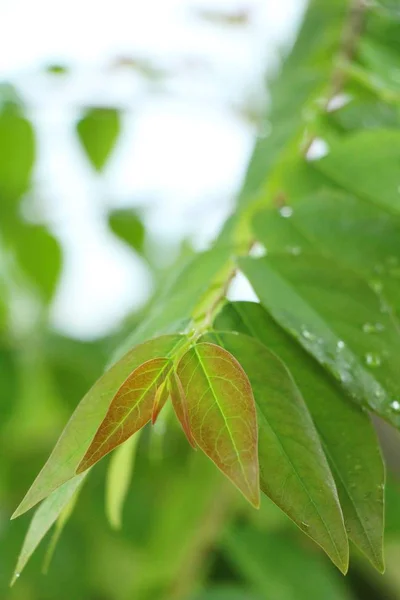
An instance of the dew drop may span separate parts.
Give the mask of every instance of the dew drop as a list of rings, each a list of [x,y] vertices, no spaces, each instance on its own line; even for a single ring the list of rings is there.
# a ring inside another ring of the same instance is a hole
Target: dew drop
[[[316,337],[315,335],[308,330],[304,328],[303,330],[302,328],[301,334],[304,338],[310,341],[315,341]]]
[[[339,351],[344,349],[345,347],[345,342],[343,340],[339,340],[337,343],[337,350]]]
[[[384,331],[385,327],[381,323],[377,323],[373,324],[368,322],[363,324],[362,329],[363,332],[368,334],[373,333],[378,333]]]
[[[400,402],[396,400],[395,400],[390,403],[390,405],[391,409],[395,412],[400,412]]]
[[[381,358],[378,354],[371,352],[370,352],[365,355],[365,361],[366,365],[372,368],[380,367],[381,363]]]
[[[303,521],[302,520],[301,525],[302,527],[306,529],[310,528],[309,527],[309,524],[307,522]]]
[[[293,208],[289,206],[283,206],[279,209],[279,213],[281,217],[286,218],[290,218],[293,214]]]
[[[20,573],[18,572],[19,573],[15,573],[15,578],[19,578],[20,577]]]

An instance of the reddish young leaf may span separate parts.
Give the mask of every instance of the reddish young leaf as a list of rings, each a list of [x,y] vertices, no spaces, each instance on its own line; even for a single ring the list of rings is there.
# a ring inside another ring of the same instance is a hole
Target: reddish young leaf
[[[107,413],[86,453],[78,467],[77,473],[83,472],[116,447],[121,444],[142,427],[151,419],[154,400],[157,388],[163,381],[171,362],[168,358],[156,358],[146,362],[134,370],[120,387],[113,399]]]
[[[190,445],[195,449],[198,449],[190,427],[188,411],[187,402],[181,381],[175,372],[174,372],[169,379],[168,384],[171,398],[174,410]]]
[[[162,409],[166,403],[168,399],[169,395],[166,378],[159,386],[157,389],[154,399],[152,413],[152,424],[154,425]]]
[[[258,508],[260,500],[258,452],[258,433],[255,403],[250,383],[241,366],[231,354],[217,345],[208,343],[199,343],[190,349],[182,358],[178,366],[177,372],[182,384],[187,401],[190,428],[196,442],[205,453],[236,486],[254,506]]]

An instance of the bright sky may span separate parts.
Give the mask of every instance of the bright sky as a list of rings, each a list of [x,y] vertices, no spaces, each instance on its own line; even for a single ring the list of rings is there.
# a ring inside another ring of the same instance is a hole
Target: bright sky
[[[229,210],[241,179],[254,141],[254,128],[238,115],[240,107],[259,95],[264,71],[276,64],[278,50],[292,35],[304,4],[303,0],[228,0],[217,2],[194,0],[102,0],[70,0],[62,4],[47,0],[0,0],[0,79],[12,81],[25,98],[37,128],[39,143],[39,158],[36,174],[38,193],[35,201],[64,245],[66,258],[61,284],[53,308],[53,321],[56,327],[76,337],[90,338],[107,333],[127,312],[145,301],[151,289],[151,282],[145,266],[105,228],[102,217],[108,208],[119,206],[147,206],[146,222],[152,233],[162,239],[175,241],[189,235],[203,248],[212,238]],[[74,133],[74,125],[82,107],[90,103],[118,105],[126,111],[123,135],[103,176],[99,179],[84,161]],[[165,90],[153,90],[130,72],[109,68],[116,56],[148,57],[170,73]],[[195,9],[200,7],[227,10],[247,10],[251,18],[247,27],[223,27],[203,21],[196,16]],[[68,80],[52,81],[39,71],[43,65],[56,62],[73,67]],[[235,294],[245,298],[250,292],[243,282],[238,282]]]

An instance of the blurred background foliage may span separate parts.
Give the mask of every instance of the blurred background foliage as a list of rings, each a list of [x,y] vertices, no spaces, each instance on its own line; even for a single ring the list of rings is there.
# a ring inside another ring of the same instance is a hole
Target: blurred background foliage
[[[169,274],[211,238],[231,208],[255,133],[264,138],[266,125],[261,117],[265,103],[264,71],[273,72],[284,44],[288,44],[304,3],[285,2],[281,19],[289,24],[267,43],[268,51],[259,55],[252,83],[240,77],[238,86],[232,86],[233,73],[192,55],[183,56],[177,65],[143,54],[113,55],[101,73],[105,86],[112,85],[115,72],[124,72],[124,80],[141,89],[139,102],[170,102],[175,93],[195,104],[205,102],[184,80],[192,76],[209,86],[208,96],[217,96],[218,111],[228,114],[242,146],[238,156],[229,162],[224,196],[198,195],[179,230],[174,219],[184,208],[184,202],[174,207],[159,191],[156,204],[139,190],[131,200],[107,201],[113,194],[113,179],[107,172],[123,140],[129,151],[129,138],[124,137],[130,111],[122,102],[93,98],[74,106],[72,128],[76,143],[77,164],[102,207],[100,229],[123,250],[124,257],[133,256],[116,275],[123,278],[131,268],[135,275],[135,287],[114,291],[119,308],[96,329],[88,330],[61,316],[78,311],[86,293],[90,298],[92,312],[96,313],[103,289],[113,294],[112,270],[122,254],[103,266],[100,258],[84,271],[85,286],[69,291],[65,273],[70,261],[68,235],[53,216],[60,199],[46,180],[55,176],[43,160],[43,123],[29,86],[56,102],[72,87],[82,65],[57,62],[57,56],[26,73],[9,71],[0,86],[0,442],[0,598],[16,600],[153,600],[162,599],[213,600],[400,599],[400,485],[398,479],[399,442],[395,433],[378,423],[390,469],[387,497],[386,551],[388,572],[381,578],[355,553],[349,577],[343,578],[328,561],[265,496],[259,513],[248,507],[205,457],[190,450],[177,425],[144,432],[140,439],[133,476],[125,506],[123,528],[115,532],[107,522],[104,509],[104,492],[108,458],[101,462],[84,485],[76,507],[57,548],[47,576],[41,575],[46,543],[41,546],[15,587],[9,591],[8,584],[31,514],[10,523],[9,518],[44,461],[73,409],[102,371],[119,341],[137,326]],[[258,35],[259,47],[265,43],[266,17],[257,19],[261,3],[209,5],[185,2],[191,16],[200,26],[211,30],[220,43],[245,44]],[[332,117],[339,129],[350,130],[361,118],[371,123],[398,123],[398,110],[377,102],[372,94],[358,107],[351,103]],[[362,79],[377,65],[384,82],[391,49],[366,44],[361,47],[356,76]],[[85,253],[93,257],[101,240],[94,246],[84,229],[75,258],[87,265]],[[270,2],[266,15],[279,28],[276,3]],[[63,156],[65,148],[55,137],[48,152]],[[103,286],[90,295],[91,279],[104,278]],[[86,210],[81,222],[89,228],[93,212]],[[116,296],[121,293],[128,294],[123,311]],[[63,191],[73,199],[76,183]],[[159,175],[155,163],[152,175],[156,182]],[[133,313],[125,309],[129,304],[137,306]],[[177,169],[185,177],[186,164]],[[197,157],[191,147],[182,150]],[[199,182],[191,179],[190,186],[195,189]],[[129,195],[124,189],[114,197]],[[246,297],[245,287],[236,295]],[[188,178],[197,171],[192,165]],[[167,143],[173,148],[173,136]]]

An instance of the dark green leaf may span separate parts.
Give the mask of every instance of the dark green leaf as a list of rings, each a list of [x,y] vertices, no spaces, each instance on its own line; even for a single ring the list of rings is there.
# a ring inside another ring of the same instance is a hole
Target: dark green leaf
[[[119,111],[113,108],[103,108],[95,107],[87,110],[84,115],[77,124],[77,133],[84,149],[92,165],[97,171],[101,171],[105,166],[118,138],[120,131],[120,115]]]
[[[173,335],[161,337],[145,343],[132,349],[100,378],[89,391],[78,406],[67,424],[52,453],[23,500],[15,512],[13,518],[22,514],[65,482],[75,476],[76,470],[90,445],[96,432],[105,416],[112,400],[121,385],[133,370],[148,360],[162,356],[169,356],[182,341],[182,336]]]
[[[205,337],[217,342],[231,352],[240,363],[250,379],[257,407],[259,434],[260,484],[262,491],[266,494],[308,535],[321,546],[342,572],[346,572],[348,565],[348,542],[335,484],[319,439],[318,435],[303,399],[290,374],[283,363],[262,344],[257,340],[246,335],[234,333],[216,332]]]
[[[345,398],[339,387],[324,371],[270,316],[260,304],[245,302],[237,302],[226,305],[214,324],[219,330],[233,330],[253,336],[262,342],[282,360],[289,369],[297,384],[310,412],[335,479],[349,537],[366,555],[378,570],[383,571],[384,486],[385,474],[376,434],[366,413]]]
[[[339,266],[329,258],[303,253],[298,256],[282,255],[269,256],[261,259],[242,259],[240,264],[262,303],[281,326],[298,340],[304,348],[338,379],[354,401],[369,408],[396,426],[400,426],[400,383],[398,377],[398,357],[400,353],[400,339],[397,323],[379,296],[354,272]],[[376,323],[378,331],[374,334],[365,327],[370,325],[374,328]]]

